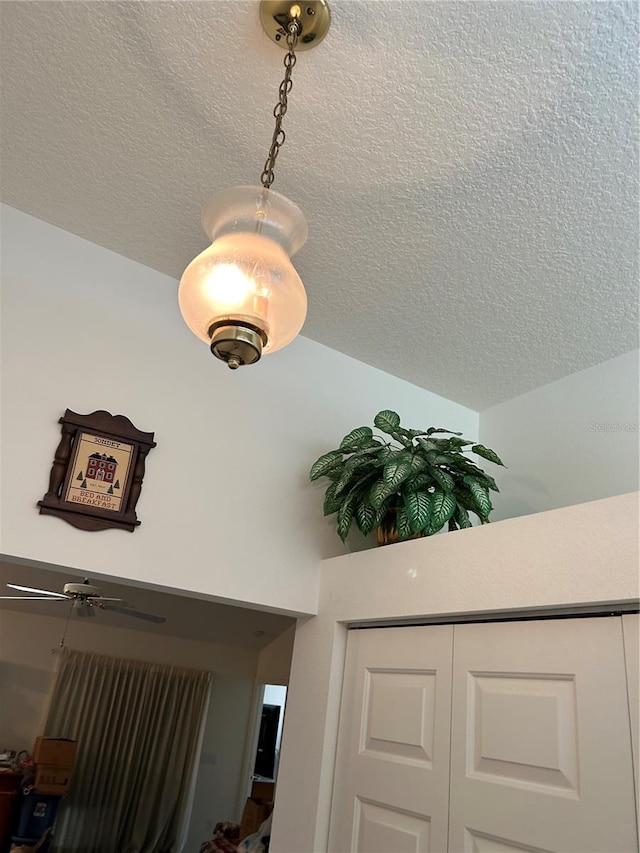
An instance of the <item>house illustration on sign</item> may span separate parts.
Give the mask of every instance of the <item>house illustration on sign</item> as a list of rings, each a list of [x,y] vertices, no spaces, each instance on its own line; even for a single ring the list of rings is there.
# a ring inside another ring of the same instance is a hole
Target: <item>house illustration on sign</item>
[[[112,456],[105,454],[96,453],[90,455],[88,459],[87,466],[86,477],[99,481],[113,482],[117,466],[117,460]]]

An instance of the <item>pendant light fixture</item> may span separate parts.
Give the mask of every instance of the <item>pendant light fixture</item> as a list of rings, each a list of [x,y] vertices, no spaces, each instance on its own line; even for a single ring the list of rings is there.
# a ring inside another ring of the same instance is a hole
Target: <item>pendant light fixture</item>
[[[213,354],[233,369],[258,361],[262,355],[281,349],[294,339],[302,327],[306,316],[307,300],[303,284],[289,258],[305,244],[308,231],[304,216],[295,203],[271,189],[276,159],[285,139],[282,122],[288,108],[288,96],[292,88],[291,74],[296,62],[296,49],[305,49],[317,45],[325,36],[330,24],[330,13],[325,0],[312,0],[300,5],[278,0],[263,0],[259,8],[263,27],[271,39],[287,49],[284,61],[285,73],[279,88],[279,100],[274,110],[275,128],[261,178],[261,185],[226,188],[213,194],[202,208],[202,224],[213,243],[191,262],[180,279],[179,304],[183,319],[194,334],[209,345]]]

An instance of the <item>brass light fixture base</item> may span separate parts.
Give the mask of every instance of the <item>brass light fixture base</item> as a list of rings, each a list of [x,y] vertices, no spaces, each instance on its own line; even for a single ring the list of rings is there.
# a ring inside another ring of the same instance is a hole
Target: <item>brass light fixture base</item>
[[[211,342],[210,348],[213,355],[226,362],[229,368],[234,370],[241,366],[257,362],[261,358],[263,346],[267,344],[267,336],[264,331],[248,323],[242,321],[229,319],[213,324],[209,330]]]
[[[296,49],[298,51],[309,49],[320,43],[326,35],[329,29],[331,18],[329,7],[326,0],[307,0],[307,2],[287,2],[287,0],[262,0],[260,7],[260,17],[263,28],[271,40],[287,50],[286,38],[288,25],[293,19],[297,19],[300,25],[300,32]]]

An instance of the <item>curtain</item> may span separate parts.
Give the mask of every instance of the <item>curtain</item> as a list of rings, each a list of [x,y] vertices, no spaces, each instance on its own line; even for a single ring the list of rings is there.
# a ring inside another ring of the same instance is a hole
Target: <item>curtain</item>
[[[211,673],[65,650],[53,692],[45,728],[46,736],[72,738],[78,741],[76,764],[71,785],[55,831],[54,850],[58,853],[178,853],[182,848],[211,686]]]

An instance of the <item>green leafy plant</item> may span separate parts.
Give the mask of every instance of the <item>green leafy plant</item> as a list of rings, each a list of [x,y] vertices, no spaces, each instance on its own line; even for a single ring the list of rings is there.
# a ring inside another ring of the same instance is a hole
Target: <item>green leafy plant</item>
[[[417,536],[431,536],[447,525],[450,531],[472,526],[470,513],[475,514],[482,523],[488,523],[491,510],[490,491],[499,491],[495,481],[464,454],[470,451],[497,465],[504,465],[496,453],[480,444],[464,439],[461,433],[433,427],[423,431],[403,428],[398,413],[385,409],[376,415],[374,424],[386,437],[376,436],[370,426],[357,427],[344,437],[338,449],[324,454],[313,464],[309,474],[312,482],[324,476],[330,480],[324,499],[324,516],[337,514],[337,533],[344,542],[354,521],[364,536],[377,529],[380,544],[397,538],[402,540]]]

